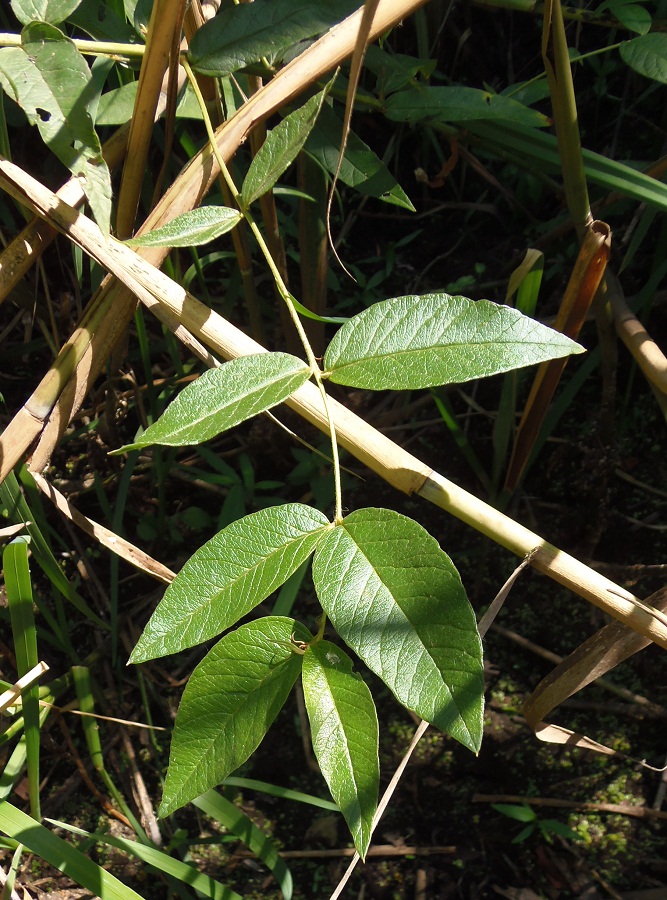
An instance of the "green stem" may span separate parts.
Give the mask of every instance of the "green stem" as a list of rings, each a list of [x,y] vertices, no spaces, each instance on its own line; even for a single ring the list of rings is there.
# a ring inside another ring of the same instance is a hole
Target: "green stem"
[[[342,495],[339,457],[334,420],[330,413],[326,392],[323,382],[322,373],[296,309],[291,295],[272,256],[264,238],[245,201],[237,187],[219,150],[206,105],[193,72],[186,57],[182,56],[181,61],[199,104],[213,153],[236,204],[247,222],[259,246],[274,279],[278,292],[285,303],[305,351],[309,366],[321,396],[327,419],[332,448],[335,496],[335,523],[340,524],[343,518],[342,511]]]
[[[71,39],[76,48],[84,55],[102,56],[127,58],[142,57],[145,51],[145,44],[138,44],[95,41],[75,38]],[[0,47],[22,47],[21,34],[0,33]]]

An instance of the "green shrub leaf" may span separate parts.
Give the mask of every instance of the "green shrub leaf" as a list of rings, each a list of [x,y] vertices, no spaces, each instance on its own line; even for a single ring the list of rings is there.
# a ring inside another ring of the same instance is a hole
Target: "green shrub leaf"
[[[266,139],[253,159],[243,184],[241,192],[243,199],[248,206],[271,189],[280,177],[292,163],[302,148],[314,125],[327,92],[324,90],[311,98],[301,107],[290,114],[272,130],[267,133]]]
[[[440,293],[421,296],[406,296],[379,302],[351,319],[340,328],[326,351],[324,362],[326,373],[336,383],[368,389],[416,389],[451,383],[459,383],[583,351],[582,347],[563,335],[525,316],[515,309],[484,300],[476,301]]]
[[[23,26],[36,21],[57,25],[66,20],[79,5],[82,0],[11,0],[11,7],[16,17]]]
[[[476,120],[492,120],[508,122],[531,127],[546,127],[549,123],[548,117],[512,99],[475,88],[457,86],[449,87],[433,87],[429,86],[401,91],[390,96],[386,102],[386,115],[389,120],[412,123],[424,121],[433,122],[462,122]]]
[[[170,754],[170,761],[159,816],[164,817],[218,784],[246,761],[258,746],[284,703],[301,669],[303,657],[291,646],[292,635],[299,640],[307,640],[311,637],[290,618],[267,617],[245,625],[221,639],[195,669],[186,686],[176,718]]]
[[[310,377],[310,369],[301,359],[282,352],[256,354],[236,358],[215,369],[209,369],[179,394],[155,423],[147,428],[134,443],[112,452],[116,454],[155,444],[178,446],[199,444],[261,412],[271,408],[286,399]]]
[[[508,817],[521,822],[534,822],[537,818],[537,814],[532,808],[526,805],[495,803],[497,804],[491,804],[492,808],[500,812]]]
[[[361,509],[347,516],[341,525],[329,531],[318,546],[313,563],[313,581],[321,603],[339,635],[385,683],[405,706],[476,752],[481,744],[483,699],[482,650],[474,615],[455,567],[433,538],[416,522],[395,512],[382,509]]]
[[[302,672],[304,696],[311,727],[313,747],[323,775],[334,799],[340,808],[350,829],[358,854],[364,858],[370,842],[373,817],[376,811],[379,786],[378,723],[376,709],[368,687],[358,674],[354,674],[352,660],[338,647],[326,641],[320,641],[309,648],[305,653]]]
[[[95,219],[102,230],[108,233],[111,209],[111,187],[109,170],[102,156],[101,147],[87,104],[93,100],[91,74],[85,60],[72,43],[59,29],[44,23],[33,23],[22,31],[22,48],[10,47],[0,49],[0,84],[6,92],[24,111],[30,123],[37,126],[44,142],[69,170],[80,179]]]
[[[355,189],[361,194],[371,196],[397,206],[413,211],[415,207],[384,163],[354,132],[349,132],[339,178],[343,183]],[[324,104],[313,130],[306,143],[306,150],[328,171],[332,174],[336,171],[342,136],[342,122],[330,106]]]
[[[620,44],[620,54],[625,63],[643,76],[663,84],[667,83],[667,34],[661,33],[650,33]]]
[[[311,554],[330,526],[324,514],[303,504],[287,504],[260,510],[229,525],[199,549],[183,567],[156,608],[131,655],[130,662],[139,662],[177,652],[213,637],[230,627],[279,587]]]
[[[652,17],[649,11],[645,8],[632,0],[606,0],[594,11],[597,17],[605,11],[609,11],[623,26],[629,30],[634,31],[640,34],[646,34],[650,30],[652,22]]]
[[[113,3],[101,3],[97,0],[79,0],[77,7],[68,17],[68,22],[78,27],[94,40],[121,43],[141,43],[137,32],[129,23],[124,15],[123,4],[120,4],[121,16]]]
[[[414,84],[415,80],[424,80],[429,79],[437,65],[437,59],[423,59],[399,53],[389,52],[375,44],[371,44],[366,49],[363,65],[377,76],[380,92],[385,96],[409,85]]]
[[[222,206],[211,206],[197,208],[176,217],[166,225],[141,236],[130,239],[124,242],[131,246],[176,247],[187,247],[203,245],[232,230],[242,218],[241,213],[237,210]]]
[[[254,0],[253,4],[240,4],[223,10],[196,32],[190,44],[189,57],[192,68],[201,73],[220,76],[228,75],[249,64],[267,58],[271,63],[281,59],[285,52],[300,41],[325,31],[361,5],[360,0],[281,0],[280,4],[272,0]]]

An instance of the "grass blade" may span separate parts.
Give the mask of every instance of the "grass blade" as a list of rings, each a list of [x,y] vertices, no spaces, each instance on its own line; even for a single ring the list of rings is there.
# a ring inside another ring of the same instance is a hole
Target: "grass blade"
[[[3,554],[4,575],[19,678],[38,665],[37,639],[33,608],[32,588],[28,560],[28,537],[19,537],[12,541],[6,548]],[[38,692],[38,685],[32,685],[22,692],[29,794],[31,814],[35,819],[40,820],[39,771],[40,730]]]
[[[191,802],[200,810],[223,825],[240,839],[269,869],[279,885],[284,898],[288,900],[292,897],[293,883],[291,874],[269,837],[265,834],[239,809],[215,790],[211,790]]]
[[[99,866],[78,850],[8,802],[2,801],[0,805],[0,831],[23,844],[28,849],[62,872],[98,897],[102,897],[106,900],[144,900],[140,895]]]
[[[217,900],[241,900],[240,896],[234,891],[210,877],[197,871],[193,866],[172,858],[162,851],[124,838],[103,833],[88,833],[82,829],[59,821],[48,819],[50,823],[78,835],[113,846],[141,860],[164,874],[171,876],[195,889],[200,895]]]

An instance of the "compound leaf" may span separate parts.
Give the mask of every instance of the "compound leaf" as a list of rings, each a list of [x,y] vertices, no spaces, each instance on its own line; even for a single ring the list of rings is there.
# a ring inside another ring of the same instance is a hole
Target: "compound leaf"
[[[183,567],[156,608],[130,657],[130,662],[136,663],[177,652],[213,637],[230,627],[279,587],[311,554],[330,526],[325,514],[302,504],[292,503],[260,510],[229,525],[195,552]]]
[[[215,369],[209,369],[180,393],[167,408],[159,420],[147,428],[134,443],[113,452],[120,453],[154,444],[178,446],[199,444],[261,412],[271,408],[286,399],[310,377],[310,369],[302,360],[283,352],[257,354],[236,358]]]
[[[202,246],[234,228],[242,218],[241,213],[237,210],[222,206],[207,205],[191,210],[176,217],[167,224],[144,235],[127,240],[126,243],[131,246],[178,247]]]
[[[419,524],[393,511],[369,508],[355,511],[324,536],[317,549],[313,563],[313,580],[320,602],[339,635],[389,687],[401,703],[475,752],[479,749],[482,735],[483,691],[482,650],[474,615],[455,567],[436,542]]]
[[[292,638],[308,641],[310,635],[290,618],[268,617],[247,624],[222,638],[195,669],[186,686],[176,718],[170,754],[170,761],[159,815],[164,817],[219,783],[245,762],[258,746],[284,703],[301,669],[303,656],[293,651]]]
[[[582,347],[563,335],[525,316],[515,309],[483,300],[475,301],[442,293],[420,296],[406,296],[379,302],[351,319],[339,329],[326,351],[324,363],[328,376],[336,383],[368,389],[416,389],[451,383],[459,383],[582,351]]]
[[[376,811],[379,786],[378,723],[376,709],[368,687],[360,677],[352,671],[353,661],[338,647],[326,641],[320,641],[309,647],[304,656],[302,677],[305,702],[311,726],[313,748],[324,777],[334,799],[340,808],[351,831],[357,851],[363,860],[370,843],[373,817]]]
[[[243,199],[248,206],[270,190],[294,160],[302,148],[314,125],[327,92],[325,89],[309,99],[303,106],[291,113],[266,135],[266,139],[253,159],[243,184],[241,192]]]

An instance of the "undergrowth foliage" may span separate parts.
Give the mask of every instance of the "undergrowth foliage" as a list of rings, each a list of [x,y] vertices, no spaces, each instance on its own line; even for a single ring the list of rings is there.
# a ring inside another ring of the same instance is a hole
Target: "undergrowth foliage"
[[[222,203],[200,206],[136,235],[133,211],[141,199],[145,160],[128,159],[116,209],[110,171],[96,127],[151,118],[128,62],[139,54],[147,71],[162,24],[148,2],[95,4],[92,0],[12,0],[11,8],[22,29],[0,49],[0,86],[80,186],[113,264],[128,269],[127,282],[159,301],[166,277],[149,290],[150,276],[122,260],[166,248],[192,248],[202,275],[200,247],[228,234],[243,272],[249,234],[260,249],[282,308],[285,350],[243,353],[223,363],[185,335],[209,369],[177,394],[161,415],[113,454],[125,455],[154,446],[197,446],[310,390],[317,391],[326,426],[334,501],[332,509],[282,502],[235,519],[193,553],[170,584],[129,656],[132,664],[146,663],[218,639],[190,675],[176,715],[159,815],[165,818],[190,802],[237,834],[248,831],[251,845],[271,867],[286,898],[292,893],[291,876],[272,846],[213,789],[240,768],[258,747],[300,678],[317,762],[361,858],[366,857],[378,815],[380,727],[376,706],[358,661],[377,676],[404,707],[477,754],[483,737],[483,651],[475,616],[454,562],[422,525],[393,510],[344,504],[338,437],[328,384],[368,391],[432,390],[443,419],[455,435],[457,426],[441,387],[541,365],[584,352],[575,339],[589,307],[558,317],[556,330],[533,319],[543,262],[534,256],[518,279],[516,307],[441,291],[384,298],[347,318],[297,298],[288,285],[282,240],[273,228],[272,192],[292,165],[299,167],[299,200],[316,204],[304,186],[333,175],[349,188],[408,212],[415,207],[379,156],[343,124],[338,73],[313,87],[307,79],[280,106],[282,118],[264,135],[243,175],[238,176],[217,145],[207,88],[210,77],[229,122],[262,95],[261,77],[269,82],[322,35],[363,5],[357,0],[264,0],[224,6],[216,17],[196,28],[180,60],[184,86],[178,97],[171,81],[173,107],[204,125],[222,181]],[[560,159],[572,145],[547,133],[548,117],[520,100],[525,86],[509,86],[505,92],[432,82],[436,61],[396,54],[384,46],[368,48],[366,68],[377,80],[376,94],[364,92],[358,102],[403,126],[431,128],[455,140],[460,127],[493,151],[549,173],[567,167]],[[0,782],[0,825],[19,861],[24,844],[104,898],[139,896],[40,825],[39,734],[46,714],[32,679],[40,676],[26,538],[19,538],[4,552],[5,576],[19,675],[30,678],[2,700],[9,709],[22,693],[21,723],[2,738],[26,731]],[[139,838],[135,845],[116,837],[107,840],[208,897],[237,896],[159,849],[155,837],[145,833],[106,772],[97,727],[86,723],[83,731],[94,767]],[[643,6],[612,0],[598,8],[638,35],[620,44],[621,59],[641,75],[667,82],[667,37],[649,32],[652,19]],[[653,178],[581,148],[571,168],[587,180],[659,209],[667,209],[667,188]],[[1,486],[2,503],[28,526],[34,555],[57,591],[97,628],[109,628],[68,583],[32,518],[13,474]],[[259,605],[309,565],[321,613],[315,626],[287,615],[251,616]],[[47,703],[74,686],[82,711],[94,712],[93,690],[68,633],[62,608],[55,617],[45,607],[43,614],[57,644],[73,662],[67,678],[50,686]],[[506,379],[494,441],[498,453],[490,476],[457,435],[488,492],[502,505],[502,474],[514,424],[515,382]],[[25,765],[28,773],[31,819],[5,799]],[[500,810],[529,823],[527,831],[561,831],[518,806]],[[532,434],[511,490],[527,465],[549,397],[542,393]],[[261,328],[252,276],[245,283],[248,317],[257,333]],[[303,323],[306,318],[334,335],[316,347]],[[169,7],[174,36],[181,37],[178,4],[155,0],[158,13]],[[584,189],[574,221],[584,231],[592,222]],[[4,117],[0,129],[4,156],[10,149]],[[589,305],[605,272],[602,263],[588,298]],[[552,78],[560,65],[556,50],[548,58]],[[598,227],[596,254],[609,231]],[[83,53],[100,54],[91,66]],[[51,209],[70,210],[65,199]]]

